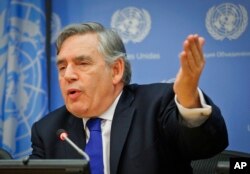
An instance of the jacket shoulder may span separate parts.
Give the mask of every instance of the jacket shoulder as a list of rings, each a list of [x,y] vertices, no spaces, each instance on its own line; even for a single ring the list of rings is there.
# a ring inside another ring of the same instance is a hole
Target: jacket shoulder
[[[152,83],[150,84],[144,84],[140,85],[136,84],[132,84],[125,87],[125,90],[131,91],[133,93],[137,95],[135,96],[139,96],[146,97],[148,96],[153,97],[160,97],[167,94],[169,96],[174,96],[173,85],[173,83]]]
[[[52,122],[62,120],[70,114],[68,110],[67,111],[66,106],[63,106],[49,113],[36,122],[38,124],[47,124],[51,122],[52,121],[54,121]]]

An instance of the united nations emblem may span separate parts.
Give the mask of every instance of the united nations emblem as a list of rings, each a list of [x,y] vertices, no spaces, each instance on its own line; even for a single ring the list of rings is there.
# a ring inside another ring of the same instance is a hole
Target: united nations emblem
[[[0,113],[0,131],[1,145],[11,153],[14,158],[20,158],[31,153],[30,142],[30,132],[32,124],[47,112],[47,105],[48,101],[46,89],[47,87],[45,81],[46,76],[45,67],[46,63],[45,54],[45,30],[40,26],[45,26],[45,15],[42,9],[33,4],[20,1],[11,1],[9,6],[1,11],[0,12],[0,60],[2,60],[0,64],[0,77],[1,85],[0,94],[1,98],[0,102],[1,106]]]
[[[121,10],[117,10],[112,16],[111,23],[111,27],[115,29],[118,32],[122,39],[124,43],[128,43],[130,41],[136,43],[143,41],[148,34],[151,28],[151,18],[149,13],[144,9],[140,9],[133,7],[128,7]]]
[[[216,7],[215,6],[209,9],[206,16],[206,22],[205,20],[207,30],[212,37],[217,40],[223,40],[226,38],[230,40],[235,39],[237,39],[245,30],[247,26],[248,22],[248,14],[246,9],[241,5],[237,6],[231,3],[224,3]]]

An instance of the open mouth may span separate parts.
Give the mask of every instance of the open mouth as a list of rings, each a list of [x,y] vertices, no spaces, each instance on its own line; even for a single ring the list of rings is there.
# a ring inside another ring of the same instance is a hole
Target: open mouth
[[[75,89],[71,89],[67,91],[67,95],[72,99],[76,99],[79,95],[80,97],[81,91],[76,89]]]
[[[69,95],[75,94],[77,91],[75,90],[71,90],[73,91],[69,91],[68,94]]]

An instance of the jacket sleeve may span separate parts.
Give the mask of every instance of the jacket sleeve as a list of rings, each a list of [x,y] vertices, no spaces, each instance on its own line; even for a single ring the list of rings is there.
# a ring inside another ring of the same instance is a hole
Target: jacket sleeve
[[[212,112],[208,119],[204,123],[197,127],[192,128],[188,127],[181,121],[181,117],[177,107],[174,101],[171,101],[166,108],[160,122],[163,134],[165,140],[168,145],[170,144],[173,148],[177,155],[179,155],[183,158],[190,160],[202,159],[211,157],[219,153],[225,149],[228,145],[228,136],[226,127],[225,122],[219,108],[204,94],[205,100],[208,105],[212,106]],[[170,142],[166,140],[172,140]]]

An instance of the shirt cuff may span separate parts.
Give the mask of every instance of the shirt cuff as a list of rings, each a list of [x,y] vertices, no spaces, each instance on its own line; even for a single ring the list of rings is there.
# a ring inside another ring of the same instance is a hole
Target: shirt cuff
[[[198,87],[198,91],[200,100],[202,107],[203,108],[193,108],[191,109],[183,107],[177,100],[177,96],[175,94],[175,102],[177,106],[179,111],[182,118],[182,121],[186,126],[191,127],[197,127],[204,123],[209,117],[212,111],[212,107],[209,105],[207,105],[202,92]]]

